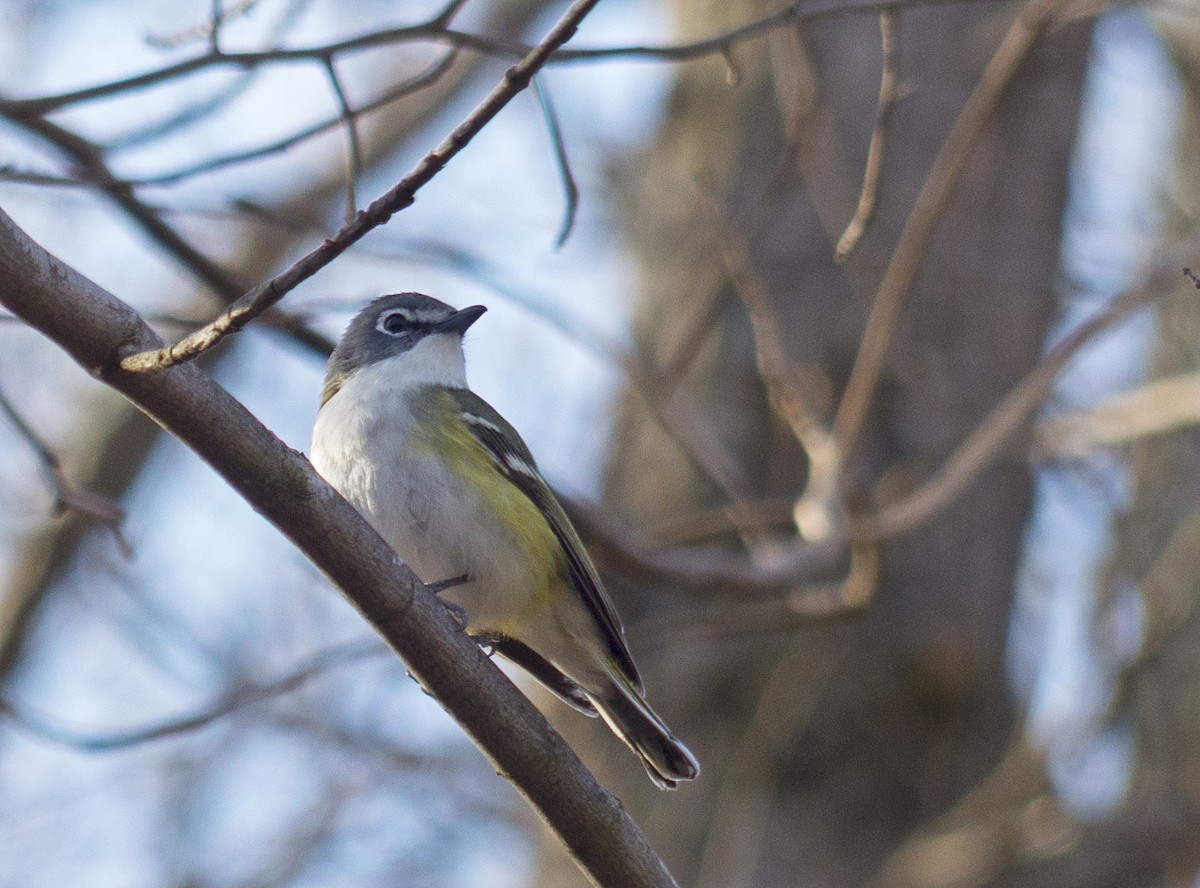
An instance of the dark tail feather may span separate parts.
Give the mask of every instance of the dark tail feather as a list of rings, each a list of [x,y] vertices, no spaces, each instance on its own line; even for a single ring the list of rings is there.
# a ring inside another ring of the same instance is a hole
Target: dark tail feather
[[[523,643],[504,636],[483,638],[484,642],[497,653],[524,669],[561,700],[583,714],[593,718],[598,714],[589,698],[579,685],[546,659]]]
[[[593,702],[608,725],[641,759],[652,781],[662,789],[674,789],[679,782],[696,778],[700,771],[700,765],[692,753],[680,742],[633,688],[616,677],[612,686],[601,695],[590,694]]]

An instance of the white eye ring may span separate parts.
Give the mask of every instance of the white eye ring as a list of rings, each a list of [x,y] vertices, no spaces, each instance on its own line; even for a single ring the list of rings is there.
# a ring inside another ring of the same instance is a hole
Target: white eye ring
[[[411,313],[404,309],[392,309],[381,314],[376,323],[376,329],[380,332],[390,336],[399,336],[414,322]],[[403,325],[399,327],[389,328],[389,324],[398,318],[403,321]]]

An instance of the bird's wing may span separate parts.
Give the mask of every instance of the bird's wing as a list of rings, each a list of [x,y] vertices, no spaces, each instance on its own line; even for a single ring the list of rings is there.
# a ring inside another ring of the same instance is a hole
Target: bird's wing
[[[467,389],[451,389],[452,393],[467,427],[492,458],[497,470],[535,505],[544,516],[563,550],[571,581],[598,625],[614,659],[633,685],[642,691],[642,682],[627,646],[620,620],[578,535],[558,501],[538,470],[532,455],[514,428],[483,399]]]

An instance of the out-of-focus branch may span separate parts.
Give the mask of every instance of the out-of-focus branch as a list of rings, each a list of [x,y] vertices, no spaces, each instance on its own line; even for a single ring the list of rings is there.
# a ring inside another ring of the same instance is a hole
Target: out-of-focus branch
[[[761,279],[754,271],[748,246],[729,225],[721,228],[722,257],[737,292],[747,309],[754,338],[759,375],[776,412],[787,424],[808,458],[809,472],[804,494],[794,506],[793,516],[801,537],[797,543],[818,541],[838,534],[844,519],[839,486],[841,465],[840,452],[833,438],[804,391],[785,349],[783,329],[774,304]]]
[[[633,623],[629,628],[630,637],[636,649],[711,643],[715,641],[741,637],[762,637],[775,633],[790,633],[803,626],[851,618],[863,613],[874,597],[878,586],[880,566],[879,550],[873,543],[851,546],[849,571],[841,582],[807,582],[794,578],[790,589],[775,590],[776,594],[734,600],[720,600],[689,611],[674,610]],[[731,591],[728,587],[715,586],[707,590],[711,595]]]
[[[125,517],[125,511],[117,502],[105,496],[73,486],[67,478],[62,462],[50,447],[41,438],[4,395],[0,393],[0,409],[36,454],[43,467],[55,493],[57,511],[74,511],[108,527],[124,547],[120,534],[120,529]]]
[[[880,24],[882,53],[881,76],[877,115],[869,146],[860,198],[853,216],[836,245],[835,258],[839,261],[845,261],[854,249],[874,214],[882,181],[884,152],[893,111],[897,101],[900,81],[899,58],[898,10],[894,7],[887,7],[880,11]]]
[[[579,196],[579,191],[571,168],[564,138],[556,110],[547,89],[541,82],[541,78],[534,77],[533,86],[552,144],[556,164],[565,194],[565,203],[563,220],[555,241],[556,248],[561,248],[570,234],[576,219]]]
[[[67,107],[137,91],[213,68],[228,67],[245,69],[275,64],[325,64],[325,60],[352,53],[402,43],[432,42],[495,56],[518,59],[530,53],[533,48],[522,43],[456,30],[449,26],[450,17],[463,4],[457,0],[432,19],[416,25],[378,30],[336,42],[308,47],[238,52],[216,52],[210,47],[206,53],[130,77],[54,95],[20,99],[0,99],[0,115],[22,120],[40,117]],[[679,62],[714,55],[729,57],[732,47],[798,21],[859,10],[953,2],[959,0],[800,0],[782,9],[707,39],[673,45],[634,45],[585,49],[558,49],[547,58],[549,64],[629,59]]]
[[[1145,286],[1122,295],[1058,342],[1037,365],[1003,399],[931,477],[900,500],[880,506],[875,512],[851,516],[844,530],[811,543],[797,542],[769,564],[754,564],[741,555],[716,547],[677,547],[660,550],[648,548],[608,524],[594,511],[567,500],[566,505],[599,563],[634,580],[644,582],[668,582],[678,590],[720,591],[752,596],[775,595],[792,589],[786,609],[803,617],[828,615],[845,606],[843,593],[806,585],[806,580],[832,570],[855,544],[868,544],[908,534],[943,512],[991,465],[1006,452],[1044,400],[1064,366],[1088,342],[1164,292],[1165,272],[1155,275]],[[698,518],[707,537],[738,531],[744,514],[758,517],[759,525],[781,524],[789,517],[781,501],[743,504],[743,514],[702,513]],[[806,598],[805,589],[815,590]]]
[[[775,558],[757,563],[724,547],[694,547],[659,550],[649,548],[640,541],[613,526],[594,510],[565,499],[564,505],[586,541],[589,551],[603,570],[611,570],[635,582],[648,584],[665,583],[680,592],[723,593],[750,596],[779,595],[798,588],[803,590],[810,579],[836,570],[847,556],[847,540],[836,536],[814,543],[789,547]],[[823,604],[815,609],[822,614],[832,610]],[[838,592],[821,598],[838,598]]]
[[[324,571],[408,664],[412,673],[444,706],[496,766],[520,790],[570,850],[581,867],[598,886],[676,886],[664,864],[617,801],[600,786],[536,708],[511,684],[353,507],[324,482],[301,455],[286,446],[196,366],[178,366],[156,374],[129,373],[120,368],[122,353],[153,348],[159,340],[133,310],[42,249],[0,212],[0,279],[7,281],[0,302],[69,353],[89,373],[118,390],[196,452]]]
[[[520,92],[525,89],[552,52],[568,40],[598,0],[576,0],[541,42],[505,73],[504,78],[462,122],[406,176],[331,237],[279,275],[251,290],[214,321],[171,346],[139,354],[130,354],[122,360],[122,368],[130,372],[144,372],[164,369],[192,359],[213,347],[229,334],[236,332],[276,303],[296,286],[327,265],[370,231],[386,222],[396,213],[413,203],[417,191],[430,181],[457,154]]]
[[[0,713],[21,728],[47,741],[85,752],[109,752],[191,732],[205,726],[246,706],[285,694],[338,666],[383,653],[387,649],[377,638],[373,638],[340,645],[318,653],[284,676],[266,683],[243,683],[221,699],[190,714],[139,728],[107,733],[90,732],[57,724],[50,718],[23,705],[0,699]]]
[[[203,54],[133,76],[54,95],[20,99],[8,98],[0,99],[0,114],[15,120],[39,118],[64,108],[139,91],[213,68],[238,68],[246,70],[269,65],[302,63],[325,66],[329,61],[348,54],[406,42],[439,42],[461,49],[475,49],[483,52],[519,58],[533,49],[519,43],[457,31],[450,27],[450,20],[462,5],[461,0],[455,0],[428,21],[412,26],[378,30],[336,42],[292,49],[273,48],[256,51],[225,52],[214,49],[211,44]]]
[[[1149,302],[1162,291],[1152,285],[1126,293],[1058,342],[1015,388],[1011,390],[946,461],[936,474],[900,501],[883,506],[875,515],[857,517],[853,522],[852,532],[856,538],[878,539],[897,536],[909,532],[941,512],[963,493],[976,478],[1004,452],[1044,400],[1065,364],[1090,340]]]
[[[326,61],[325,69],[338,104],[340,122],[345,130],[347,162],[345,223],[350,224],[354,219],[357,209],[356,186],[363,167],[363,156],[355,113],[339,76],[333,58]]]
[[[1065,416],[1051,418],[1043,422],[1037,433],[1036,452],[1047,458],[1084,458],[1100,448],[1117,446],[1184,427],[1200,424],[1200,373],[1190,373],[1150,382],[1132,391],[1113,396],[1095,407]]]
[[[1052,24],[1058,12],[1072,0],[1027,0],[989,61],[979,81],[935,158],[884,273],[834,423],[834,433],[844,462],[852,452],[879,383],[897,319],[927,247],[986,124],[1020,64],[1041,34]]]
[[[156,174],[123,180],[129,185],[146,187],[174,185],[197,176],[214,172],[232,166],[281,153],[346,123],[341,114],[259,147],[217,156],[193,165]],[[348,116],[355,121],[368,114],[438,83],[448,72],[458,56],[456,50],[451,50],[419,74],[387,90],[376,98],[351,109]],[[89,184],[85,182],[69,181],[65,184]]]
[[[99,147],[76,134],[48,120],[37,118],[30,120],[14,120],[17,124],[52,144],[70,158],[80,168],[82,177],[95,185],[121,209],[138,228],[226,301],[232,301],[245,290],[238,279],[210,257],[192,245],[173,227],[165,221],[160,211],[141,201],[130,184],[121,180],[112,173]],[[302,345],[323,356],[328,354],[333,346],[325,337],[311,330],[275,308],[269,321]]]
[[[0,681],[19,660],[29,624],[35,620],[38,606],[68,563],[88,523],[71,515],[29,540],[0,598]],[[448,58],[424,72],[436,82],[436,88],[366,131],[367,164],[379,164],[431,121],[449,98],[459,93],[481,69],[481,58],[467,58],[452,66]],[[159,430],[139,412],[122,407],[110,433],[105,434],[90,462],[89,476],[78,479],[82,485],[117,499],[134,477]],[[251,280],[266,277],[293,246],[296,229],[276,223],[273,227],[251,229],[238,239],[238,250],[230,263]],[[300,208],[325,205],[336,198],[342,179],[336,171],[322,175],[284,203],[266,212],[276,218],[294,219]],[[488,8],[486,29],[498,33],[521,33],[544,9],[544,1],[510,0]],[[276,328],[291,323],[298,339],[309,342],[318,355],[326,356],[332,344],[312,335],[303,320],[274,309],[269,319]],[[155,212],[131,195],[130,208],[117,201],[117,205],[153,239],[154,233],[142,226],[140,211]],[[216,292],[230,302],[243,292],[241,285],[227,275],[228,288]],[[184,327],[193,329],[200,321],[188,321]],[[287,238],[277,236],[282,227],[287,231]],[[185,258],[171,254],[186,267]]]

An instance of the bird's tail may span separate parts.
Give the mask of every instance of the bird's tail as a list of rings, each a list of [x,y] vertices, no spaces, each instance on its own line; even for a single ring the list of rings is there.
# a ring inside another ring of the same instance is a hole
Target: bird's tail
[[[675,737],[664,723],[653,711],[634,687],[622,675],[613,675],[611,684],[601,693],[587,692],[607,724],[641,759],[652,781],[662,789],[674,789],[679,782],[696,778],[700,771],[699,763],[687,747]]]

